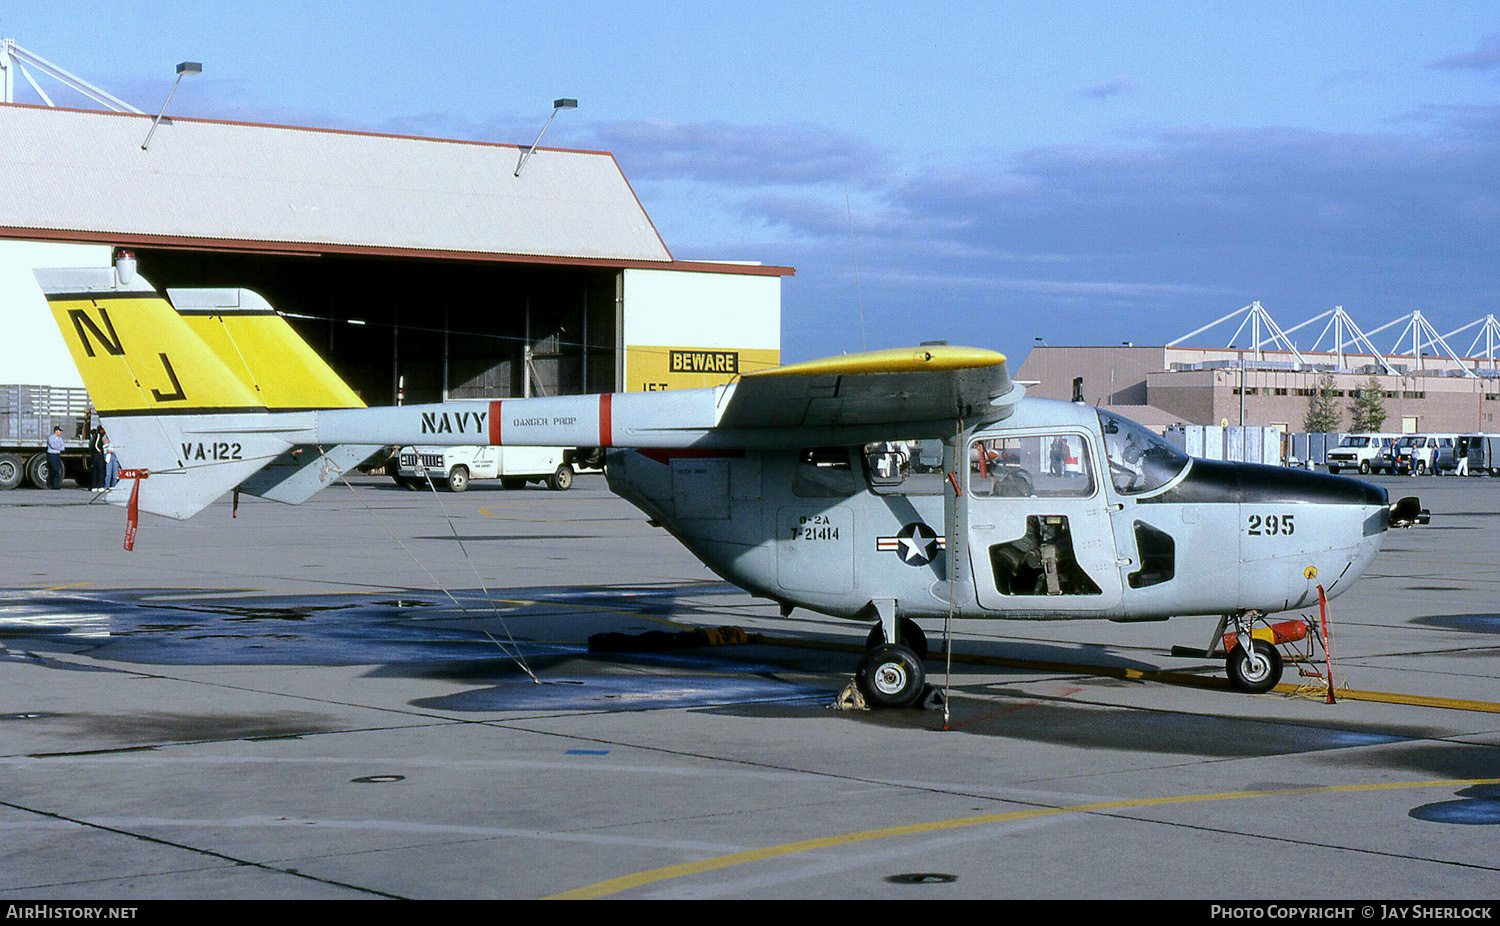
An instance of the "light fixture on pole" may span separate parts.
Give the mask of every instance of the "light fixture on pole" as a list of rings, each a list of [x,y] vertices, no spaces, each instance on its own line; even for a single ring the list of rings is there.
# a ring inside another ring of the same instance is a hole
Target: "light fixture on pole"
[[[577,100],[569,98],[554,99],[554,110],[531,146],[522,148],[513,176],[519,177],[524,165],[535,150],[545,132],[559,111],[563,109],[573,109],[577,107]]]
[[[177,78],[158,116],[154,118],[150,129],[141,146],[142,150],[147,150],[149,143],[173,96],[184,76],[200,74],[203,66],[198,62],[180,62],[176,67]]]

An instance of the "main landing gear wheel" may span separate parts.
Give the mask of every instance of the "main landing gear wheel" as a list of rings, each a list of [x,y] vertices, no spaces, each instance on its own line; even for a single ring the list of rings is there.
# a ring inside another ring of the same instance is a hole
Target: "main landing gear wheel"
[[[898,630],[900,642],[912,650],[920,660],[925,660],[929,654],[929,647],[924,632],[912,619],[903,617],[899,619]],[[866,646],[867,652],[887,643],[881,625],[877,623],[867,637]]]
[[[1282,675],[1283,663],[1275,647],[1261,640],[1254,640],[1251,653],[1238,644],[1227,658],[1227,672],[1232,685],[1239,690],[1251,693],[1263,693],[1275,687]]]
[[[915,703],[925,689],[925,673],[921,661],[912,650],[900,645],[882,644],[866,654],[860,662],[855,676],[857,685],[869,703],[884,707],[906,707]]]

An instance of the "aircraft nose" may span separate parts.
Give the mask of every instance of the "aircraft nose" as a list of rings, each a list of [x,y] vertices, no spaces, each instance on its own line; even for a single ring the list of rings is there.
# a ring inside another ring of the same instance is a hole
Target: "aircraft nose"
[[[1189,502],[1246,503],[1305,503],[1388,508],[1388,493],[1383,487],[1351,478],[1269,465],[1195,459],[1185,479],[1163,499]]]
[[[1388,492],[1384,487],[1348,477],[1280,467],[1254,464],[1235,464],[1241,468],[1240,475],[1244,500],[1248,502],[1297,502],[1336,505],[1352,505],[1366,507],[1389,507]]]

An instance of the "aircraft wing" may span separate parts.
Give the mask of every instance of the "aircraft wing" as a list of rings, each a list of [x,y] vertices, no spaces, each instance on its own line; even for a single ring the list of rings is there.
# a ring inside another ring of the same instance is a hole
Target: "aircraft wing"
[[[901,425],[905,423],[966,421],[977,423],[1005,417],[1021,393],[1021,387],[1011,382],[1004,355],[983,349],[934,345],[919,348],[873,351],[790,365],[743,376],[737,383],[717,426],[723,428],[810,428]]]

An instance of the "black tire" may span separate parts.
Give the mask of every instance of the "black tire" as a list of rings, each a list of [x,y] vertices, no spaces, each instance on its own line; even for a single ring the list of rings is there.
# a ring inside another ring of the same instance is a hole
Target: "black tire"
[[[25,478],[25,463],[17,454],[3,453],[0,457],[0,490],[8,490],[17,488]]]
[[[925,688],[925,671],[921,661],[912,650],[900,645],[883,644],[865,655],[860,662],[856,674],[856,682],[870,705],[885,707],[906,707],[916,703]]]
[[[420,491],[426,488],[426,479],[422,477],[409,477],[397,476],[396,481],[403,487],[410,491]]]
[[[1425,476],[1427,473],[1427,465],[1425,461],[1417,461],[1414,465],[1412,472],[1413,476]]]
[[[1329,473],[1335,475],[1339,474],[1340,468],[1336,466],[1329,465],[1328,470]]]
[[[449,473],[446,480],[446,485],[449,490],[456,493],[464,492],[469,486],[469,470],[464,465],[457,465]]]
[[[900,637],[900,643],[908,647],[922,660],[926,660],[930,652],[928,642],[922,629],[912,619],[902,617],[898,621],[898,633]],[[871,651],[887,642],[881,625],[877,623],[867,637],[866,646],[867,651]]]
[[[571,487],[574,473],[572,468],[568,463],[561,464],[554,474],[548,478],[547,483],[552,490],[559,491],[565,491]]]
[[[26,475],[28,480],[34,488],[44,489],[48,488],[49,465],[46,453],[37,453],[28,459],[26,466]]]
[[[1361,461],[1358,468],[1360,473],[1363,475],[1368,475],[1371,471],[1371,464],[1367,461]]]
[[[1283,669],[1282,661],[1276,647],[1256,639],[1253,643],[1253,651],[1260,659],[1253,663],[1243,646],[1239,645],[1230,653],[1226,662],[1227,673],[1231,682],[1236,689],[1250,693],[1263,693],[1272,689],[1279,683]]]

